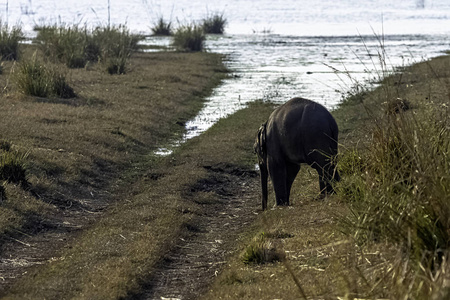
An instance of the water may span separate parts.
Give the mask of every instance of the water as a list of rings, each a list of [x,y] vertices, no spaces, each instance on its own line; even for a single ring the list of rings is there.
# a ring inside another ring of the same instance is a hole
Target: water
[[[301,96],[315,100],[330,108],[335,107],[355,82],[376,81],[382,72],[379,57],[383,45],[386,55],[383,59],[389,70],[440,55],[450,48],[450,0],[324,0],[320,1],[292,0],[185,0],[172,1],[162,0],[99,0],[95,1],[89,0],[0,0],[0,18],[12,25],[20,21],[28,36],[33,36],[33,25],[61,23],[94,26],[112,24],[126,24],[132,32],[148,34],[153,23],[161,16],[171,20],[176,25],[200,20],[214,12],[222,12],[229,22],[224,36],[209,36],[205,45],[209,51],[227,54],[226,64],[233,74],[214,90],[205,107],[196,118],[188,122],[185,139],[198,135],[218,120],[244,107],[249,101],[269,99],[281,103],[294,96]],[[147,44],[169,45],[171,39],[150,37],[146,40]]]

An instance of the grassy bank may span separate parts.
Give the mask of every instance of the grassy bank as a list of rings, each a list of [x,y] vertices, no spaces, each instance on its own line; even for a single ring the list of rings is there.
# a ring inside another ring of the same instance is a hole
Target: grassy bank
[[[201,299],[307,299],[311,298],[342,299],[364,298],[371,299],[446,299],[448,292],[444,283],[447,278],[449,189],[448,106],[450,99],[450,58],[446,56],[412,66],[384,80],[379,88],[350,97],[333,113],[340,127],[340,163],[342,181],[338,186],[338,193],[323,201],[315,200],[318,192],[317,174],[311,169],[305,166],[293,186],[291,207],[270,210],[259,216],[250,238],[240,244],[237,251],[208,293]]]
[[[81,69],[68,69],[60,65],[56,67],[66,73],[66,77],[78,97],[68,99],[52,96],[47,98],[27,96],[19,92],[14,78],[19,63],[3,62],[3,72],[0,76],[1,95],[0,104],[0,159],[14,155],[25,158],[23,162],[26,173],[24,184],[1,177],[0,239],[4,242],[18,241],[18,245],[26,238],[37,233],[51,231],[71,232],[91,222],[100,215],[103,209],[119,200],[123,200],[137,191],[128,187],[144,174],[155,159],[147,156],[154,150],[181,136],[186,120],[193,117],[202,106],[205,96],[227,75],[218,55],[202,53],[190,54],[168,53],[134,53],[127,66],[127,75],[112,75],[105,73],[101,65],[91,65]],[[59,242],[55,240],[47,245],[43,252],[52,253]],[[30,58],[36,49],[29,47],[23,49],[23,59]],[[99,243],[103,240],[97,237]]]

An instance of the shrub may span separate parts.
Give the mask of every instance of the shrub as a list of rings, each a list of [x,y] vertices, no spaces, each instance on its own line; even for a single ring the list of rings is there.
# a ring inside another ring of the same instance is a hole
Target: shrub
[[[168,36],[172,35],[172,33],[171,22],[167,22],[162,18],[164,17],[160,17],[158,20],[158,22],[151,28],[153,35],[160,36]]]
[[[30,60],[26,60],[20,63],[17,70],[15,72],[14,77],[18,88],[20,92],[26,95],[41,97],[46,97],[53,95],[64,98],[71,98],[76,96],[72,88],[67,83],[64,75],[54,66],[45,64],[37,59],[36,55],[34,55]]]
[[[203,30],[201,26],[193,24],[189,25],[185,25],[178,28],[175,33],[173,37],[173,45],[177,50],[182,51],[202,51],[204,47],[204,42],[206,38]]]
[[[207,16],[203,21],[203,22],[202,26],[205,33],[210,34],[223,34],[227,21],[224,17],[222,12],[222,14],[215,13],[217,14],[215,14],[211,16]]]
[[[24,37],[22,31],[20,27],[16,26],[9,28],[7,24],[3,24],[0,20],[0,58],[4,60],[17,60],[20,54],[19,47],[19,43]]]

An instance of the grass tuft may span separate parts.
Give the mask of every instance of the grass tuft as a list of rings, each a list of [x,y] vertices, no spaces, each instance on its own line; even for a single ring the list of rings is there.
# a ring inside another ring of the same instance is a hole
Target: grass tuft
[[[0,151],[10,151],[12,146],[10,142],[5,140],[0,140]]]
[[[227,20],[224,16],[223,14],[215,13],[214,15],[208,16],[203,20],[203,24],[202,25],[203,29],[206,34],[223,34],[225,29],[225,25],[227,24]]]
[[[184,25],[179,27],[174,34],[173,39],[172,45],[179,51],[195,52],[202,51],[204,47],[204,42],[206,38],[202,27],[198,25],[194,24]]]
[[[0,58],[3,60],[16,60],[19,58],[20,52],[19,46],[19,42],[24,39],[23,35],[22,30],[19,26],[15,26],[11,28],[6,24],[4,24],[0,19]]]
[[[282,253],[277,250],[269,240],[263,232],[253,240],[251,244],[246,247],[242,256],[242,261],[246,264],[259,264],[270,263],[278,261],[281,261],[284,257]]]
[[[162,17],[161,16],[151,29],[154,36],[170,36],[173,34],[172,29],[172,24],[170,21],[168,22]]]
[[[18,151],[2,151],[0,154],[0,180],[24,185],[27,183],[26,174],[26,160],[28,156],[28,152],[24,154]],[[4,188],[2,193],[0,190],[0,198],[4,193]]]
[[[126,64],[132,53],[138,49],[138,44],[142,37],[137,35],[132,35],[125,26],[120,26],[118,27],[112,27],[98,28],[94,30],[93,35],[94,39],[101,49],[100,61],[105,65],[106,69],[109,74],[124,74],[125,72]]]
[[[14,77],[19,91],[26,95],[40,97],[47,97],[51,95],[63,98],[72,98],[76,96],[72,88],[68,84],[64,75],[56,67],[49,64],[45,64],[36,57],[35,53],[31,59],[19,63],[18,68],[15,72]]]

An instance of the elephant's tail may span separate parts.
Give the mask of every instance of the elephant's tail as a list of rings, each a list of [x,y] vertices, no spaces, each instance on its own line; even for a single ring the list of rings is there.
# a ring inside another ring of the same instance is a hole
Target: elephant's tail
[[[267,121],[260,126],[260,127],[258,131],[257,136],[256,142],[254,148],[256,154],[257,154],[259,162],[262,163],[264,160],[266,153],[266,129]]]

